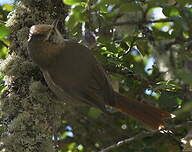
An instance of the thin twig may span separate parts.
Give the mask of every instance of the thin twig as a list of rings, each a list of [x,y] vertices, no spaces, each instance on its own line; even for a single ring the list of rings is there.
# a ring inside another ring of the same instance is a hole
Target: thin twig
[[[184,43],[192,41],[192,37],[190,37],[186,39],[175,39],[174,41],[170,42],[167,44],[166,45],[167,50],[168,49],[173,45],[181,43]]]
[[[137,134],[134,136],[121,141],[119,141],[119,142],[105,148],[98,152],[108,152],[112,150],[125,144],[127,144],[133,141],[141,139],[145,137],[152,136],[155,134],[160,133],[158,132],[166,133],[168,130],[168,133],[171,133],[171,129],[176,129],[185,127],[190,126],[192,126],[192,121],[188,121],[182,124],[176,125],[175,125],[171,127],[169,127],[163,130],[151,131],[144,131],[138,134]]]
[[[0,44],[6,47],[7,49],[9,47],[6,43],[1,40],[0,39]]]
[[[165,22],[163,23],[167,22],[171,22],[175,21],[172,19],[167,18],[163,19],[153,20],[148,20],[134,21],[128,21],[115,23],[110,26],[118,26],[129,25],[130,24],[132,25],[135,24],[133,25],[138,24],[136,25],[141,24],[149,24],[156,23],[160,23]]]
[[[118,142],[118,143],[112,145],[100,151],[101,152],[107,152],[111,151],[111,150],[121,146],[127,143],[129,143],[136,140],[141,139],[148,136],[151,136],[155,133],[157,132],[151,132],[147,131],[149,132],[143,131],[145,132],[142,132],[134,136]]]
[[[0,23],[5,24],[6,22],[7,21],[0,20]]]
[[[176,129],[185,127],[190,126],[192,126],[192,121],[189,121],[185,122],[181,124],[176,125],[172,127],[169,128],[171,129]]]
[[[142,77],[141,75],[137,74],[136,74],[130,70],[126,69],[122,69],[112,65],[110,66],[104,66],[104,69],[110,73],[116,73],[123,76],[127,78],[130,78],[136,80],[141,81],[143,85],[147,85],[147,86],[151,85],[152,86],[156,84],[156,82],[150,81]]]

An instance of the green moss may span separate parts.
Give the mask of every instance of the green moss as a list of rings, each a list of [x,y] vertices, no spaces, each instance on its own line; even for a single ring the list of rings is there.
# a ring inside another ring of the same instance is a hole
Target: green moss
[[[10,55],[6,58],[7,59],[1,62],[0,70],[4,75],[17,77],[21,77],[25,76],[31,72],[34,68],[34,66],[31,62],[27,61],[23,58],[15,55]]]
[[[1,98],[1,103],[2,113],[7,116],[10,115],[15,116],[18,112],[18,111],[21,107],[20,101],[20,97],[18,95],[14,94],[10,94],[9,97],[10,98]]]

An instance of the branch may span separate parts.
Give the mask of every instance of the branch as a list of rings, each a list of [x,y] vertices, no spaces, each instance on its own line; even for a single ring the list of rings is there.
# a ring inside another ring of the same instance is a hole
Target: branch
[[[107,152],[111,151],[111,150],[121,146],[127,143],[140,139],[144,138],[144,137],[153,135],[155,132],[149,132],[143,131],[145,132],[142,132],[134,136],[118,142],[118,143],[112,145],[100,151],[101,152]]]
[[[189,121],[185,122],[181,124],[180,124],[170,127],[170,129],[176,129],[185,127],[192,126],[192,121]]]
[[[1,40],[0,39],[0,44],[6,47],[7,49],[9,47],[6,43]]]
[[[192,121],[188,121],[182,124],[177,125],[170,127],[167,128],[162,130],[152,131],[144,131],[138,134],[137,134],[134,136],[118,142],[119,143],[116,143],[108,147],[103,149],[104,150],[98,151],[101,152],[108,152],[125,144],[127,144],[133,141],[139,140],[145,137],[152,136],[155,134],[162,133],[172,133],[171,129],[176,129],[185,127],[190,126],[192,126]]]
[[[112,65],[113,66],[104,66],[104,69],[110,73],[116,73],[125,77],[128,78],[128,77],[133,79],[136,80],[137,80],[143,83],[143,85],[152,86],[156,84],[156,82],[150,81],[144,78],[140,75],[139,74],[135,74],[135,73],[127,69],[123,69],[116,67]]]
[[[6,22],[7,21],[0,20],[1,25],[2,24],[5,24]]]
[[[53,142],[55,147],[55,148],[59,149],[63,149],[64,148],[73,142],[75,141],[71,139],[66,138],[68,139],[62,140],[58,140]]]
[[[171,22],[175,21],[172,19],[167,18],[163,19],[153,20],[148,20],[134,21],[128,21],[115,23],[110,26],[120,26],[127,25],[132,24],[130,25],[137,24],[145,24],[160,23]]]
[[[186,39],[175,39],[174,41],[170,42],[167,44],[166,45],[166,49],[168,49],[173,45],[180,43],[186,43],[192,41],[192,37],[190,37]]]

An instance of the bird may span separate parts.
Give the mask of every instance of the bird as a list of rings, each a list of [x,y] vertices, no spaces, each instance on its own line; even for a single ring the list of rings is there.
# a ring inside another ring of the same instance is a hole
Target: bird
[[[164,119],[167,119],[173,117],[170,113],[159,108],[147,104],[114,91],[107,75],[104,69],[97,60],[92,53],[90,49],[83,45],[77,42],[68,39],[64,39],[62,35],[58,29],[56,23],[52,24],[38,24],[31,26],[29,31],[28,48],[28,53],[31,59],[34,63],[38,65],[42,72],[46,82],[48,86],[58,99],[71,101],[69,103],[74,101],[77,105],[79,102],[83,102],[89,105],[100,109],[106,113],[106,105],[112,108],[138,120],[144,124],[155,130],[159,130],[165,127]]]

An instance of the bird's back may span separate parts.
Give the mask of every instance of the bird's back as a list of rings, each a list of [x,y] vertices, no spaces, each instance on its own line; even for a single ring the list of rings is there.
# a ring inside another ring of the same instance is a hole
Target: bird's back
[[[88,48],[82,45],[72,41],[66,41],[66,43],[60,52],[59,56],[56,57],[55,62],[58,64],[53,64],[53,66],[48,69],[48,72],[55,83],[72,96],[75,96],[80,98],[85,102],[98,107],[104,110],[105,109],[104,105],[113,105],[114,100],[113,95],[113,90],[103,69],[99,64]]]

